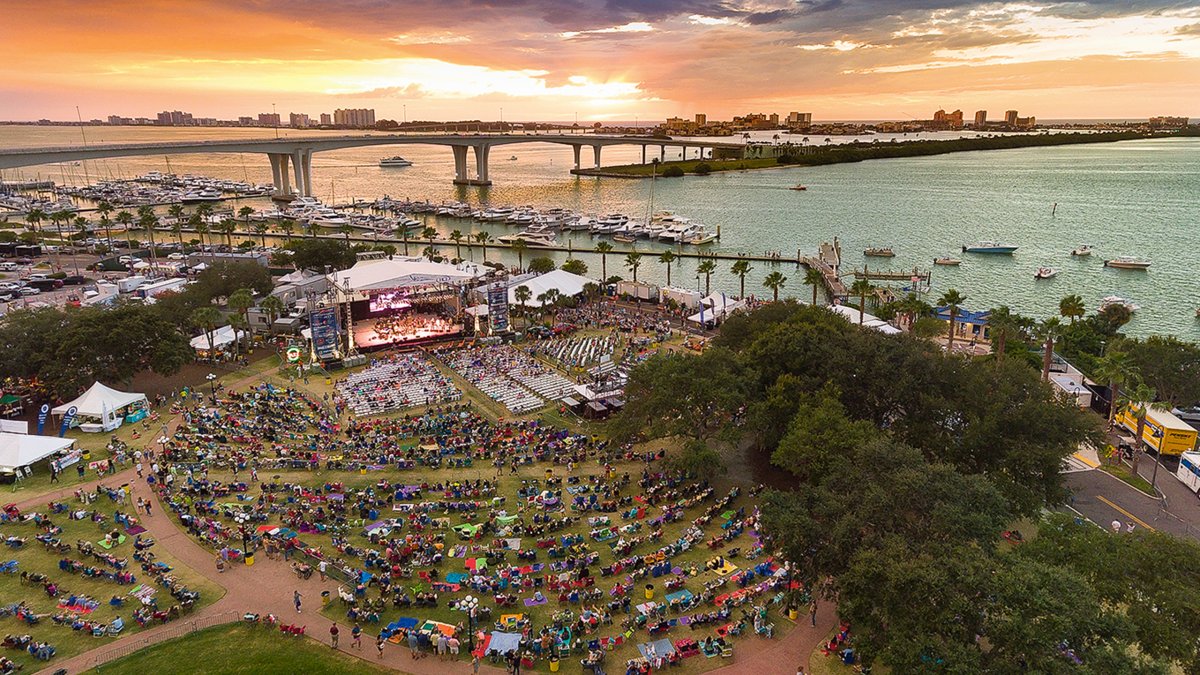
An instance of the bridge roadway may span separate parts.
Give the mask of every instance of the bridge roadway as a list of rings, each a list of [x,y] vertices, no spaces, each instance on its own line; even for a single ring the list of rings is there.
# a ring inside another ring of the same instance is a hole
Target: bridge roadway
[[[595,168],[601,168],[601,148],[613,145],[641,145],[642,163],[646,163],[646,147],[659,146],[661,158],[665,159],[666,146],[681,147],[685,156],[688,148],[698,148],[702,158],[705,148],[744,149],[741,143],[661,139],[643,136],[605,136],[586,134],[375,134],[332,136],[293,137],[273,139],[235,139],[109,144],[67,147],[18,148],[0,150],[0,170],[20,167],[118,157],[166,154],[219,153],[265,153],[270,160],[276,197],[312,196],[311,158],[313,153],[363,146],[424,144],[447,146],[453,151],[455,163],[454,183],[465,185],[490,185],[488,166],[490,149],[494,146],[528,143],[548,143],[571,146],[574,151],[574,169],[580,169],[582,147],[589,146],[593,151]],[[474,178],[469,175],[467,149],[474,151],[476,168]],[[293,176],[296,182],[294,192],[290,183]]]

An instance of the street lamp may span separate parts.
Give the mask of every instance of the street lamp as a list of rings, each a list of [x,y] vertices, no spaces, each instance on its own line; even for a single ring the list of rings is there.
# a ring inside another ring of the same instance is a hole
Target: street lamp
[[[218,378],[212,373],[205,375],[210,385],[210,393],[213,404],[215,405],[216,401],[215,396],[215,380]]]

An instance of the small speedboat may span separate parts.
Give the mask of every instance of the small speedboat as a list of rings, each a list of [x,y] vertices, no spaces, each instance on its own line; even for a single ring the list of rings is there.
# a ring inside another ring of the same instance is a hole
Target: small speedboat
[[[891,247],[870,247],[864,250],[864,255],[870,257],[893,257],[896,255],[894,251]]]
[[[940,257],[933,260],[935,265],[950,266],[956,266],[961,265],[961,260],[955,258],[947,257]]]
[[[966,253],[987,254],[1011,255],[1019,248],[1015,245],[986,241],[982,241],[975,244],[962,246],[962,251]]]
[[[1039,267],[1034,275],[1034,279],[1050,279],[1055,277],[1058,273],[1057,269],[1046,267]]]
[[[798,184],[796,185],[791,187],[788,189],[795,191],[806,191],[808,187],[802,184]]]
[[[379,160],[379,167],[403,167],[412,166],[412,162],[400,156],[394,156]]]
[[[1151,263],[1147,261],[1140,260],[1130,256],[1121,256],[1104,262],[1105,267],[1134,270],[1146,270],[1150,267]]]
[[[1092,252],[1092,246],[1084,244],[1079,246],[1072,250],[1071,255],[1076,256],[1083,257],[1090,256]]]
[[[1131,313],[1139,310],[1140,306],[1126,299],[1113,295],[1115,296],[1107,296],[1100,301],[1099,309],[1102,311],[1111,306],[1120,305],[1128,309]]]

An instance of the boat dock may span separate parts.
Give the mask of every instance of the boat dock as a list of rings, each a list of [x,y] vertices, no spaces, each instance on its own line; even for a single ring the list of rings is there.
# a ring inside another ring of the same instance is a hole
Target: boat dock
[[[835,236],[833,242],[822,242],[818,250],[817,256],[803,256],[799,258],[799,263],[807,267],[815,269],[821,273],[827,293],[832,300],[841,300],[848,297],[848,290],[840,277],[841,251],[839,239]]]
[[[894,281],[911,282],[915,280],[919,282],[929,283],[931,272],[927,271],[921,271],[915,267],[910,271],[880,270],[870,270],[865,267],[861,271],[856,269],[853,274],[856,279],[866,279],[876,281]]]

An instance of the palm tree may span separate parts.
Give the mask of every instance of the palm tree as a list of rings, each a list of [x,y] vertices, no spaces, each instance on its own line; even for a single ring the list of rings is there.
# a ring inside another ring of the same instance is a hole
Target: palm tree
[[[672,251],[668,250],[660,254],[658,261],[666,265],[667,274],[666,285],[671,287],[671,272],[672,264],[676,261],[677,257]]]
[[[873,288],[869,281],[865,279],[857,279],[852,285],[850,289],[852,295],[857,295],[859,298],[859,305],[860,319],[859,324],[862,325],[864,320],[866,297],[872,292]]]
[[[100,201],[97,206],[97,210],[100,215],[100,222],[105,231],[106,235],[107,244],[110,251],[114,248],[111,236],[111,222],[108,215],[114,210],[113,205],[106,201]]]
[[[613,250],[613,247],[609,242],[601,241],[595,245],[595,251],[601,255],[602,261],[602,282],[606,282],[608,278],[606,267],[606,262],[607,254]]]
[[[633,282],[637,284],[637,275],[641,262],[642,254],[637,252],[631,252],[626,255],[624,265],[633,273]]]
[[[526,303],[532,298],[532,292],[527,285],[519,285],[514,291],[514,298],[521,308],[522,317],[525,316]]]
[[[184,247],[183,236],[182,234],[183,230],[183,223],[177,219],[171,224],[171,232],[176,238],[182,252]]]
[[[523,255],[529,246],[523,239],[515,239],[509,248],[518,254],[518,269],[524,271],[523,262]]]
[[[88,221],[84,216],[76,216],[72,222],[81,237],[86,234]],[[75,275],[79,277],[78,256],[72,254],[72,259]]]
[[[167,210],[168,215],[172,217],[176,222],[182,219],[184,212],[184,207],[180,204],[172,204]]]
[[[1122,411],[1137,419],[1135,445],[1131,466],[1132,472],[1136,477],[1140,458],[1146,451],[1146,443],[1144,438],[1145,422],[1148,414],[1151,409],[1163,411],[1168,410],[1170,406],[1160,402],[1156,402],[1157,395],[1155,390],[1139,380],[1129,392],[1122,396],[1120,403]]]
[[[248,340],[250,324],[248,313],[255,303],[251,289],[242,288],[231,294],[227,300],[228,307],[235,312],[245,327]]]
[[[1042,321],[1039,325],[1037,331],[1038,335],[1044,342],[1044,346],[1042,376],[1043,381],[1048,381],[1052,360],[1054,350],[1056,342],[1061,333],[1061,322],[1058,317],[1051,317]]]
[[[813,267],[808,267],[805,273],[804,284],[812,286],[812,305],[817,306],[817,299],[818,287],[823,286],[824,282],[824,277],[820,271]]]
[[[254,213],[254,209],[249,206],[244,206],[239,209],[238,214],[243,220],[243,221],[248,223],[250,216]]]
[[[275,333],[274,323],[281,315],[285,308],[283,301],[275,295],[269,295],[264,298],[260,304],[261,309],[266,313],[269,322],[271,335]]]
[[[482,262],[486,262],[486,257],[487,243],[492,239],[489,233],[485,231],[481,231],[474,234],[474,239],[481,245],[482,251]],[[407,253],[407,242],[406,244],[406,255]]]
[[[259,221],[252,225],[252,231],[260,236],[263,248],[266,248],[265,236],[269,226],[264,222]]]
[[[1076,319],[1084,316],[1086,312],[1084,302],[1081,296],[1077,295],[1068,295],[1061,300],[1059,307],[1060,315],[1069,319],[1071,325],[1075,325]]]
[[[205,237],[209,230],[207,222],[203,219],[201,215],[197,213],[192,213],[188,220],[189,227],[195,231],[199,237],[202,245],[206,244]]]
[[[460,230],[456,229],[450,233],[449,238],[455,243],[455,257],[461,261],[461,249],[460,251],[461,241],[464,237],[463,233]]]
[[[292,233],[295,228],[295,223],[293,220],[285,218],[279,222],[278,229],[284,232],[288,242],[290,242],[292,238]]]
[[[763,286],[773,291],[773,301],[778,303],[779,297],[779,289],[785,285],[787,281],[787,277],[777,270],[768,274],[764,280]]]
[[[966,298],[955,289],[951,288],[946,291],[938,300],[938,304],[948,310],[949,316],[949,325],[947,349],[948,351],[952,350],[955,333],[956,323],[958,312]]]
[[[213,215],[214,211],[214,206],[210,203],[202,203],[197,207],[195,212],[199,214],[202,219],[206,219]]]
[[[139,219],[139,225],[144,228],[147,232],[150,244],[149,250],[152,262],[157,268],[157,257],[156,244],[154,235],[155,229],[159,224],[159,219],[152,209],[143,210],[139,209],[143,213]]]
[[[132,250],[133,244],[131,233],[129,228],[133,221],[133,216],[128,210],[122,210],[116,214],[115,221],[124,226],[127,242]]]
[[[1111,428],[1120,396],[1120,390],[1122,386],[1138,379],[1133,360],[1129,354],[1120,350],[1112,349],[1099,359],[1095,372],[1096,378],[1102,382],[1106,383],[1109,389],[1110,410],[1108,416],[1107,425]]]
[[[706,259],[697,266],[697,273],[705,275],[705,295],[707,296],[711,295],[710,286],[711,275],[716,271],[717,265],[715,261],[711,259]]]
[[[731,272],[735,275],[739,277],[740,285],[740,299],[745,299],[745,278],[753,269],[748,260],[741,259],[734,262],[731,268]]]
[[[1020,331],[1018,324],[1009,307],[1002,305],[993,309],[989,312],[988,327],[993,349],[998,363],[1003,361],[1006,351],[1007,340],[1011,337],[1015,337]]]
[[[64,222],[69,220],[73,217],[70,212],[60,210],[52,212],[49,217],[54,225],[57,235],[58,243],[56,247],[56,268],[61,270],[61,256],[63,240],[61,227]]]
[[[338,227],[338,231],[344,235],[347,246],[349,246],[350,242],[350,234],[353,230],[352,226],[346,223]]]
[[[208,351],[210,360],[214,360],[214,336],[214,332],[220,319],[220,314],[216,308],[211,306],[203,306],[196,309],[191,313],[190,318],[192,325],[202,330],[207,338],[209,349]]]
[[[232,240],[232,236],[236,231],[237,224],[235,220],[231,218],[227,218],[222,220],[219,226],[221,233],[225,235],[227,246],[231,252],[233,249]]]

